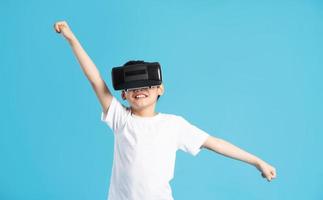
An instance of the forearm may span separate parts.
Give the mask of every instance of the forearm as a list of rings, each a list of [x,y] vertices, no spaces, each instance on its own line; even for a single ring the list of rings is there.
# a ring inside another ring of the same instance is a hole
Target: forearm
[[[255,166],[260,163],[260,159],[254,155],[251,154],[228,142],[224,140],[211,136],[206,142],[205,147],[215,152],[234,159],[240,160],[244,162],[248,163]]]
[[[93,84],[97,82],[101,79],[100,74],[97,68],[91,59],[85,51],[80,43],[77,38],[73,35],[73,36],[71,39],[67,40],[69,43],[84,73],[90,82]]]
[[[276,178],[276,169],[264,161],[257,157],[243,150],[224,140],[210,136],[203,145],[203,147],[211,150],[215,152],[234,159],[240,160],[255,166],[259,171],[261,171],[263,177],[270,181],[274,178]]]

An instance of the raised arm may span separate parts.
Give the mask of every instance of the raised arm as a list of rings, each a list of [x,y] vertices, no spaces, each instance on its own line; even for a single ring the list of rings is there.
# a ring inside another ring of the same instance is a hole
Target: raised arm
[[[239,160],[250,164],[256,167],[261,173],[262,177],[266,178],[269,182],[270,181],[275,178],[276,178],[276,172],[275,168],[259,158],[243,150],[224,140],[211,136],[209,136],[209,137],[206,141],[201,147],[206,148],[215,152],[231,158]]]
[[[112,96],[111,93],[108,88],[101,76],[97,68],[91,59],[85,51],[80,43],[68,25],[66,21],[59,21],[54,24],[54,27],[57,33],[61,33],[69,43],[84,73],[91,84],[91,85],[95,92],[99,100],[103,110],[105,112],[107,111],[110,105],[112,100]]]

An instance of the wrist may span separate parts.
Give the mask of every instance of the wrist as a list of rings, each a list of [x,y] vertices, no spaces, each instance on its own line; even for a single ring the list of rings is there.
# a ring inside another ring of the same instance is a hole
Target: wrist
[[[262,160],[256,157],[255,157],[252,163],[255,167],[259,168],[262,162]]]
[[[77,44],[78,40],[77,39],[74,35],[72,35],[69,37],[65,39],[71,44],[69,45],[73,45]]]

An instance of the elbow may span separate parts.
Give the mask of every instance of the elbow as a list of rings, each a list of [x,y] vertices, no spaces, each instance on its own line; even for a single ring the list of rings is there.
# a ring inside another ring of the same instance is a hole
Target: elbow
[[[203,145],[203,147],[208,149],[211,150],[218,152],[221,148],[222,144],[222,140],[218,138],[211,136],[210,136]]]

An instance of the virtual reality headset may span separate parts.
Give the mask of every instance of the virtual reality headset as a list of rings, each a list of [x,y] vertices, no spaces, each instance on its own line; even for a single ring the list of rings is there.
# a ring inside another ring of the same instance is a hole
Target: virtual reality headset
[[[162,81],[162,76],[160,64],[157,62],[152,62],[150,63],[143,63],[124,66],[116,67],[112,68],[112,78],[113,88],[116,90],[125,90],[139,88],[161,85]]]

